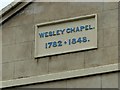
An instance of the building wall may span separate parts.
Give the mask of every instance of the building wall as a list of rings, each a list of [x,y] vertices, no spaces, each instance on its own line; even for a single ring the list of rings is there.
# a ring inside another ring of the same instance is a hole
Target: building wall
[[[100,3],[94,2],[75,2],[65,2],[61,3],[55,2],[45,2],[47,3],[41,2],[34,2],[27,6],[22,10],[15,15],[10,19],[3,24],[2,29],[2,81],[9,80],[25,78],[33,76],[42,75],[53,73],[68,71],[87,68],[100,66],[118,63],[118,3],[110,3],[98,2]],[[97,14],[98,16],[98,48],[94,50],[82,51],[78,52],[59,55],[41,58],[35,59],[34,56],[34,40],[35,42],[34,33],[34,28],[35,24],[62,19],[86,15],[90,15],[88,14]],[[117,77],[118,73],[114,73],[110,74],[100,75],[73,79],[61,81],[52,82],[45,84],[35,85],[35,87],[89,87],[107,87],[107,85],[109,81],[108,79],[113,80],[118,80],[113,78],[115,77],[113,76]],[[113,86],[118,87],[118,85],[116,84],[112,84]],[[111,85],[111,81],[108,86],[109,88]],[[117,83],[118,81],[113,81]],[[81,82],[81,86],[79,85]],[[87,83],[87,85],[83,84]],[[89,80],[91,83],[88,82]]]

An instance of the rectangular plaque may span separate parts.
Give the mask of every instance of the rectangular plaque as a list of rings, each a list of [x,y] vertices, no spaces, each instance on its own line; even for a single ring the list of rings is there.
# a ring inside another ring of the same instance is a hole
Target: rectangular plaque
[[[46,56],[59,54],[72,52],[91,49],[97,48],[97,15],[95,14],[91,14],[93,15],[89,15],[77,17],[66,19],[55,21],[43,23],[35,25],[35,58],[39,57],[43,57]]]

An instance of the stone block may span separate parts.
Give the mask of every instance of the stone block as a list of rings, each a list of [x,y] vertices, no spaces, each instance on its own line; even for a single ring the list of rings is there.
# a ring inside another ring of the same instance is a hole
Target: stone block
[[[65,54],[63,55],[55,56],[49,57],[49,73],[53,73],[62,72],[67,70],[66,61],[64,61],[68,58],[69,54]]]
[[[98,32],[97,34],[98,36],[97,35],[98,41],[97,40],[98,48],[100,48],[104,47],[104,31],[102,29],[98,29],[97,33]]]
[[[118,2],[104,2],[104,10],[110,10],[118,8]]]
[[[82,52],[76,52],[74,53],[65,54],[61,55],[53,56],[49,58],[49,73],[63,72],[64,71],[69,70],[67,71],[72,70],[74,70],[84,68],[84,53]]]
[[[111,10],[105,11],[102,13],[104,14],[103,21],[104,19],[103,24],[103,28],[109,28],[114,27],[118,27],[118,9],[113,9],[115,10]]]
[[[18,79],[27,77],[29,76],[25,74],[30,70],[28,69],[26,69],[25,66],[28,68],[29,68],[29,65],[27,64],[30,64],[25,62],[27,61],[18,61],[16,62],[15,63],[15,69],[14,73],[15,71],[14,75],[14,79]],[[28,65],[25,65],[26,64]],[[27,71],[26,72],[26,70],[27,70]]]
[[[15,45],[6,45],[2,46],[2,63],[7,62],[13,62],[15,59],[15,53],[18,53],[14,51],[16,50],[16,49]]]
[[[84,52],[79,52],[75,53],[71,53],[66,56],[68,57],[64,59],[66,63],[67,66],[67,70],[73,70],[80,69],[84,68]]]
[[[66,2],[51,2],[50,4],[49,13],[48,11],[49,15],[49,19],[50,21],[55,20],[65,19],[68,18],[68,3]]]
[[[62,19],[67,17],[67,10],[68,6],[67,8],[67,3],[58,2],[60,3],[56,2],[35,2],[34,5],[34,15],[35,13],[34,18],[35,23],[39,23],[51,21],[56,20]]]
[[[2,79],[3,81],[8,80],[12,80],[13,79],[14,71],[14,62],[10,63],[3,63],[2,66]]]
[[[35,60],[23,60],[15,62],[15,72],[14,77],[15,79],[28,77],[31,76],[35,76],[45,74],[49,73],[48,72],[48,61],[45,57],[45,59],[41,59],[37,61]]]
[[[98,13],[94,13],[97,14],[97,29],[98,31],[103,30],[103,27],[104,23],[103,25],[104,19],[103,21],[104,15],[104,13],[102,12]]]
[[[101,78],[98,74],[98,76],[92,76],[79,78],[75,78],[73,79],[67,80],[67,88],[101,88]]]
[[[103,6],[103,2],[69,2],[68,5],[68,16],[71,17],[79,16],[84,15],[93,14],[97,13],[102,12]]]
[[[32,68],[31,67],[30,73],[31,71],[30,75],[34,76],[37,75],[41,75],[45,74],[43,75],[48,74],[48,65],[49,61],[48,63],[49,58],[47,57],[44,58],[41,58],[33,60],[29,63],[32,63],[30,64]]]
[[[30,24],[28,25],[17,26],[15,29],[17,30],[15,30],[16,34],[15,36],[16,38],[16,43],[18,43],[28,41],[33,41],[34,39],[34,34],[35,32],[33,24],[32,25]]]
[[[102,77],[102,88],[118,88],[118,73],[110,73],[106,74],[103,74]]]
[[[94,67],[102,65],[103,61],[102,63],[103,57],[103,48],[98,49],[85,52],[85,68]]]
[[[16,45],[15,47],[17,47],[13,50],[12,51],[16,52],[14,53],[15,59],[16,60],[29,59],[31,58],[31,54],[32,50],[31,51],[32,46],[32,42],[26,42],[17,44]]]
[[[29,58],[30,60],[31,56],[31,54],[32,50],[31,52],[32,44],[31,42],[24,42],[26,43],[22,43],[10,45],[4,45],[2,48],[2,52],[3,62],[10,62],[23,59],[28,59]]]
[[[49,20],[49,13],[50,3],[48,2],[35,2],[33,3],[34,11],[34,20],[35,24],[39,23],[48,22]]]
[[[108,47],[104,48],[103,53],[103,59],[102,63],[105,64],[109,64],[118,63],[118,46],[111,46],[113,47]]]
[[[104,47],[110,46],[114,46],[118,45],[118,28],[105,28],[104,31]]]
[[[15,44],[15,29],[16,31],[15,27],[8,27],[6,28],[2,28],[2,44],[5,45],[11,44]]]

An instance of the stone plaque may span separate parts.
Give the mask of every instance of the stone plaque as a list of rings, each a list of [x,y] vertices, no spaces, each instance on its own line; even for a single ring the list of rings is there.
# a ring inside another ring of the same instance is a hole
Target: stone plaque
[[[35,58],[40,57],[42,57],[52,55],[67,53],[72,52],[91,49],[97,48],[97,15],[95,14],[91,15],[89,15],[77,17],[66,19],[55,21],[43,23],[35,25]]]

